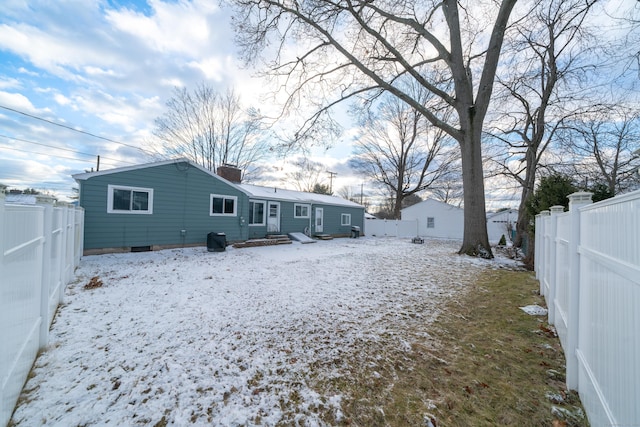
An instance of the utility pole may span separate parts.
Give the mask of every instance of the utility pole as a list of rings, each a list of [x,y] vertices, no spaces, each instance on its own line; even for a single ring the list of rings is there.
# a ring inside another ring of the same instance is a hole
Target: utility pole
[[[97,162],[96,171],[99,171],[100,165],[100,155],[97,155]]]
[[[337,175],[337,173],[329,171],[326,172],[330,175],[330,193],[333,194],[332,187],[332,185],[333,177]]]

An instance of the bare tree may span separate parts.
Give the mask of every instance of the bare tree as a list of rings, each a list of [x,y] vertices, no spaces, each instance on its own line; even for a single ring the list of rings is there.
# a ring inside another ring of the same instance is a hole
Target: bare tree
[[[598,183],[605,183],[609,193],[613,195],[637,188],[639,182],[638,171],[640,167],[640,156],[638,152],[640,137],[640,110],[620,104],[604,105],[596,111],[587,112],[577,117],[568,124],[566,131],[561,134],[563,147],[573,154],[571,163],[575,168],[573,172],[575,176],[585,183],[585,188]]]
[[[318,123],[331,118],[329,113],[332,106],[345,100],[359,98],[370,101],[384,91],[398,97],[436,126],[458,141],[461,152],[464,190],[464,236],[460,253],[493,257],[487,236],[481,138],[505,32],[516,0],[458,1],[454,0],[411,2],[392,0],[300,0],[232,0],[237,7],[236,22],[237,36],[247,61],[254,61],[267,45],[270,58],[267,74],[275,78],[289,94],[285,109],[297,108],[302,104],[316,103],[315,112],[296,133],[296,141],[312,137]],[[445,120],[437,111],[419,101],[398,82],[402,79],[412,80],[456,111],[451,119]]]
[[[462,207],[463,195],[462,178],[460,168],[456,166],[450,171],[440,178],[434,185],[430,187],[428,192],[430,196],[439,201],[459,207]]]
[[[243,110],[238,96],[231,90],[222,95],[209,86],[202,84],[191,92],[184,88],[174,88],[173,97],[166,103],[167,109],[164,115],[156,119],[154,134],[161,142],[163,152],[165,156],[183,156],[212,171],[216,171],[217,167],[224,164],[232,164],[243,170],[243,178],[248,178],[256,171],[257,163],[268,151],[260,116],[256,109]]]
[[[323,176],[326,171],[325,167],[319,162],[314,161],[305,157],[301,156],[290,162],[292,170],[286,173],[283,182],[291,185],[299,191],[308,192],[313,192],[316,186],[324,184]]]
[[[365,207],[365,210],[368,210],[371,205],[368,192],[365,194],[364,183],[363,185],[358,186],[356,190],[351,186],[345,186],[338,188],[337,195],[345,199],[361,205]]]
[[[354,154],[349,163],[352,168],[374,183],[386,188],[393,198],[393,219],[400,219],[400,211],[404,206],[405,199],[427,189],[452,169],[459,157],[459,152],[442,129],[431,126],[424,116],[396,97],[387,96],[382,102],[377,113],[367,115],[361,126],[362,133],[354,146]]]
[[[498,173],[516,180],[521,187],[519,215],[516,225],[516,238],[514,244],[520,246],[530,220],[526,205],[534,190],[538,168],[557,131],[562,127],[565,120],[573,116],[578,100],[575,94],[585,71],[595,67],[585,59],[589,53],[589,45],[595,45],[583,25],[587,15],[597,0],[547,0],[534,3],[532,12],[514,26],[518,34],[505,43],[505,53],[510,59],[505,74],[499,77],[498,93],[495,99],[500,103],[502,110],[496,126],[491,132],[499,142],[497,152],[493,152],[493,161],[498,168]]]

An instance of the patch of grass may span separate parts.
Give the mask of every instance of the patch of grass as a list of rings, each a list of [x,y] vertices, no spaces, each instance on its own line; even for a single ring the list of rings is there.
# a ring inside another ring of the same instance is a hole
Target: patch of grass
[[[410,351],[390,348],[383,344],[371,346],[351,364],[351,376],[320,383],[320,388],[330,388],[344,396],[342,425],[375,426],[489,426],[502,425],[525,426],[585,426],[589,423],[582,417],[582,408],[576,393],[566,391],[564,380],[565,358],[558,339],[546,322],[546,318],[527,315],[519,307],[536,303],[544,306],[544,299],[538,295],[538,283],[530,272],[496,270],[484,273],[477,282],[447,301],[435,323],[425,325],[425,330],[408,330],[407,335],[413,337]],[[432,338],[421,341],[414,339],[426,333]]]

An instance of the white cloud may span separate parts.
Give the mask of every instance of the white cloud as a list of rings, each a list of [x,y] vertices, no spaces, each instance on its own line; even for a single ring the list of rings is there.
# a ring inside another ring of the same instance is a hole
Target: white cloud
[[[0,91],[0,104],[21,111],[31,113],[37,113],[38,111],[27,97],[21,94],[17,93],[13,93],[2,91]]]
[[[112,70],[111,69],[107,70],[103,69],[99,67],[91,66],[86,66],[85,65],[84,70],[87,75],[94,76],[114,76],[117,74]]]
[[[71,104],[72,101],[64,95],[58,93],[54,95],[54,100],[60,105],[67,105]]]
[[[21,87],[21,83],[18,79],[6,77],[4,76],[0,76],[0,89],[15,89]]]
[[[38,77],[39,75],[37,72],[31,71],[23,67],[21,67],[17,70],[20,74],[24,74],[35,77]]]
[[[197,69],[204,74],[207,79],[213,80],[218,82],[222,81],[225,74],[225,60],[215,57],[210,57],[199,61],[192,61],[188,63],[188,66]]]
[[[108,10],[105,18],[115,29],[133,36],[153,50],[162,53],[176,53],[182,55],[197,56],[206,48],[210,47],[211,37],[209,18],[220,10],[213,2],[198,1],[190,2],[183,0],[173,3],[151,0],[149,3],[153,12],[150,16],[125,8],[118,10]]]

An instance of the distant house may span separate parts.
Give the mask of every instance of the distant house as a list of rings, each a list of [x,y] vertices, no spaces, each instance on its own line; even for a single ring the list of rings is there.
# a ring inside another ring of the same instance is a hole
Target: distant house
[[[509,239],[509,230],[515,228],[518,216],[518,209],[508,209],[487,215],[487,227],[490,243],[498,243],[503,234],[508,241]]]
[[[464,213],[463,209],[433,199],[427,198],[426,200],[401,210],[401,220],[413,220],[417,221],[417,231],[419,236],[424,237],[431,237],[455,239],[462,239],[464,226]]]
[[[334,236],[349,236],[352,226],[364,226],[364,207],[338,197],[256,186],[239,183],[241,172],[235,168],[221,167],[218,172],[230,179],[224,178],[186,159],[177,159],[129,167],[72,175],[80,186],[79,205],[85,209],[85,253],[156,249],[172,247],[204,245],[210,232],[225,233],[227,241],[236,242],[272,234],[286,234],[292,232],[306,232],[311,235],[324,234]]]

